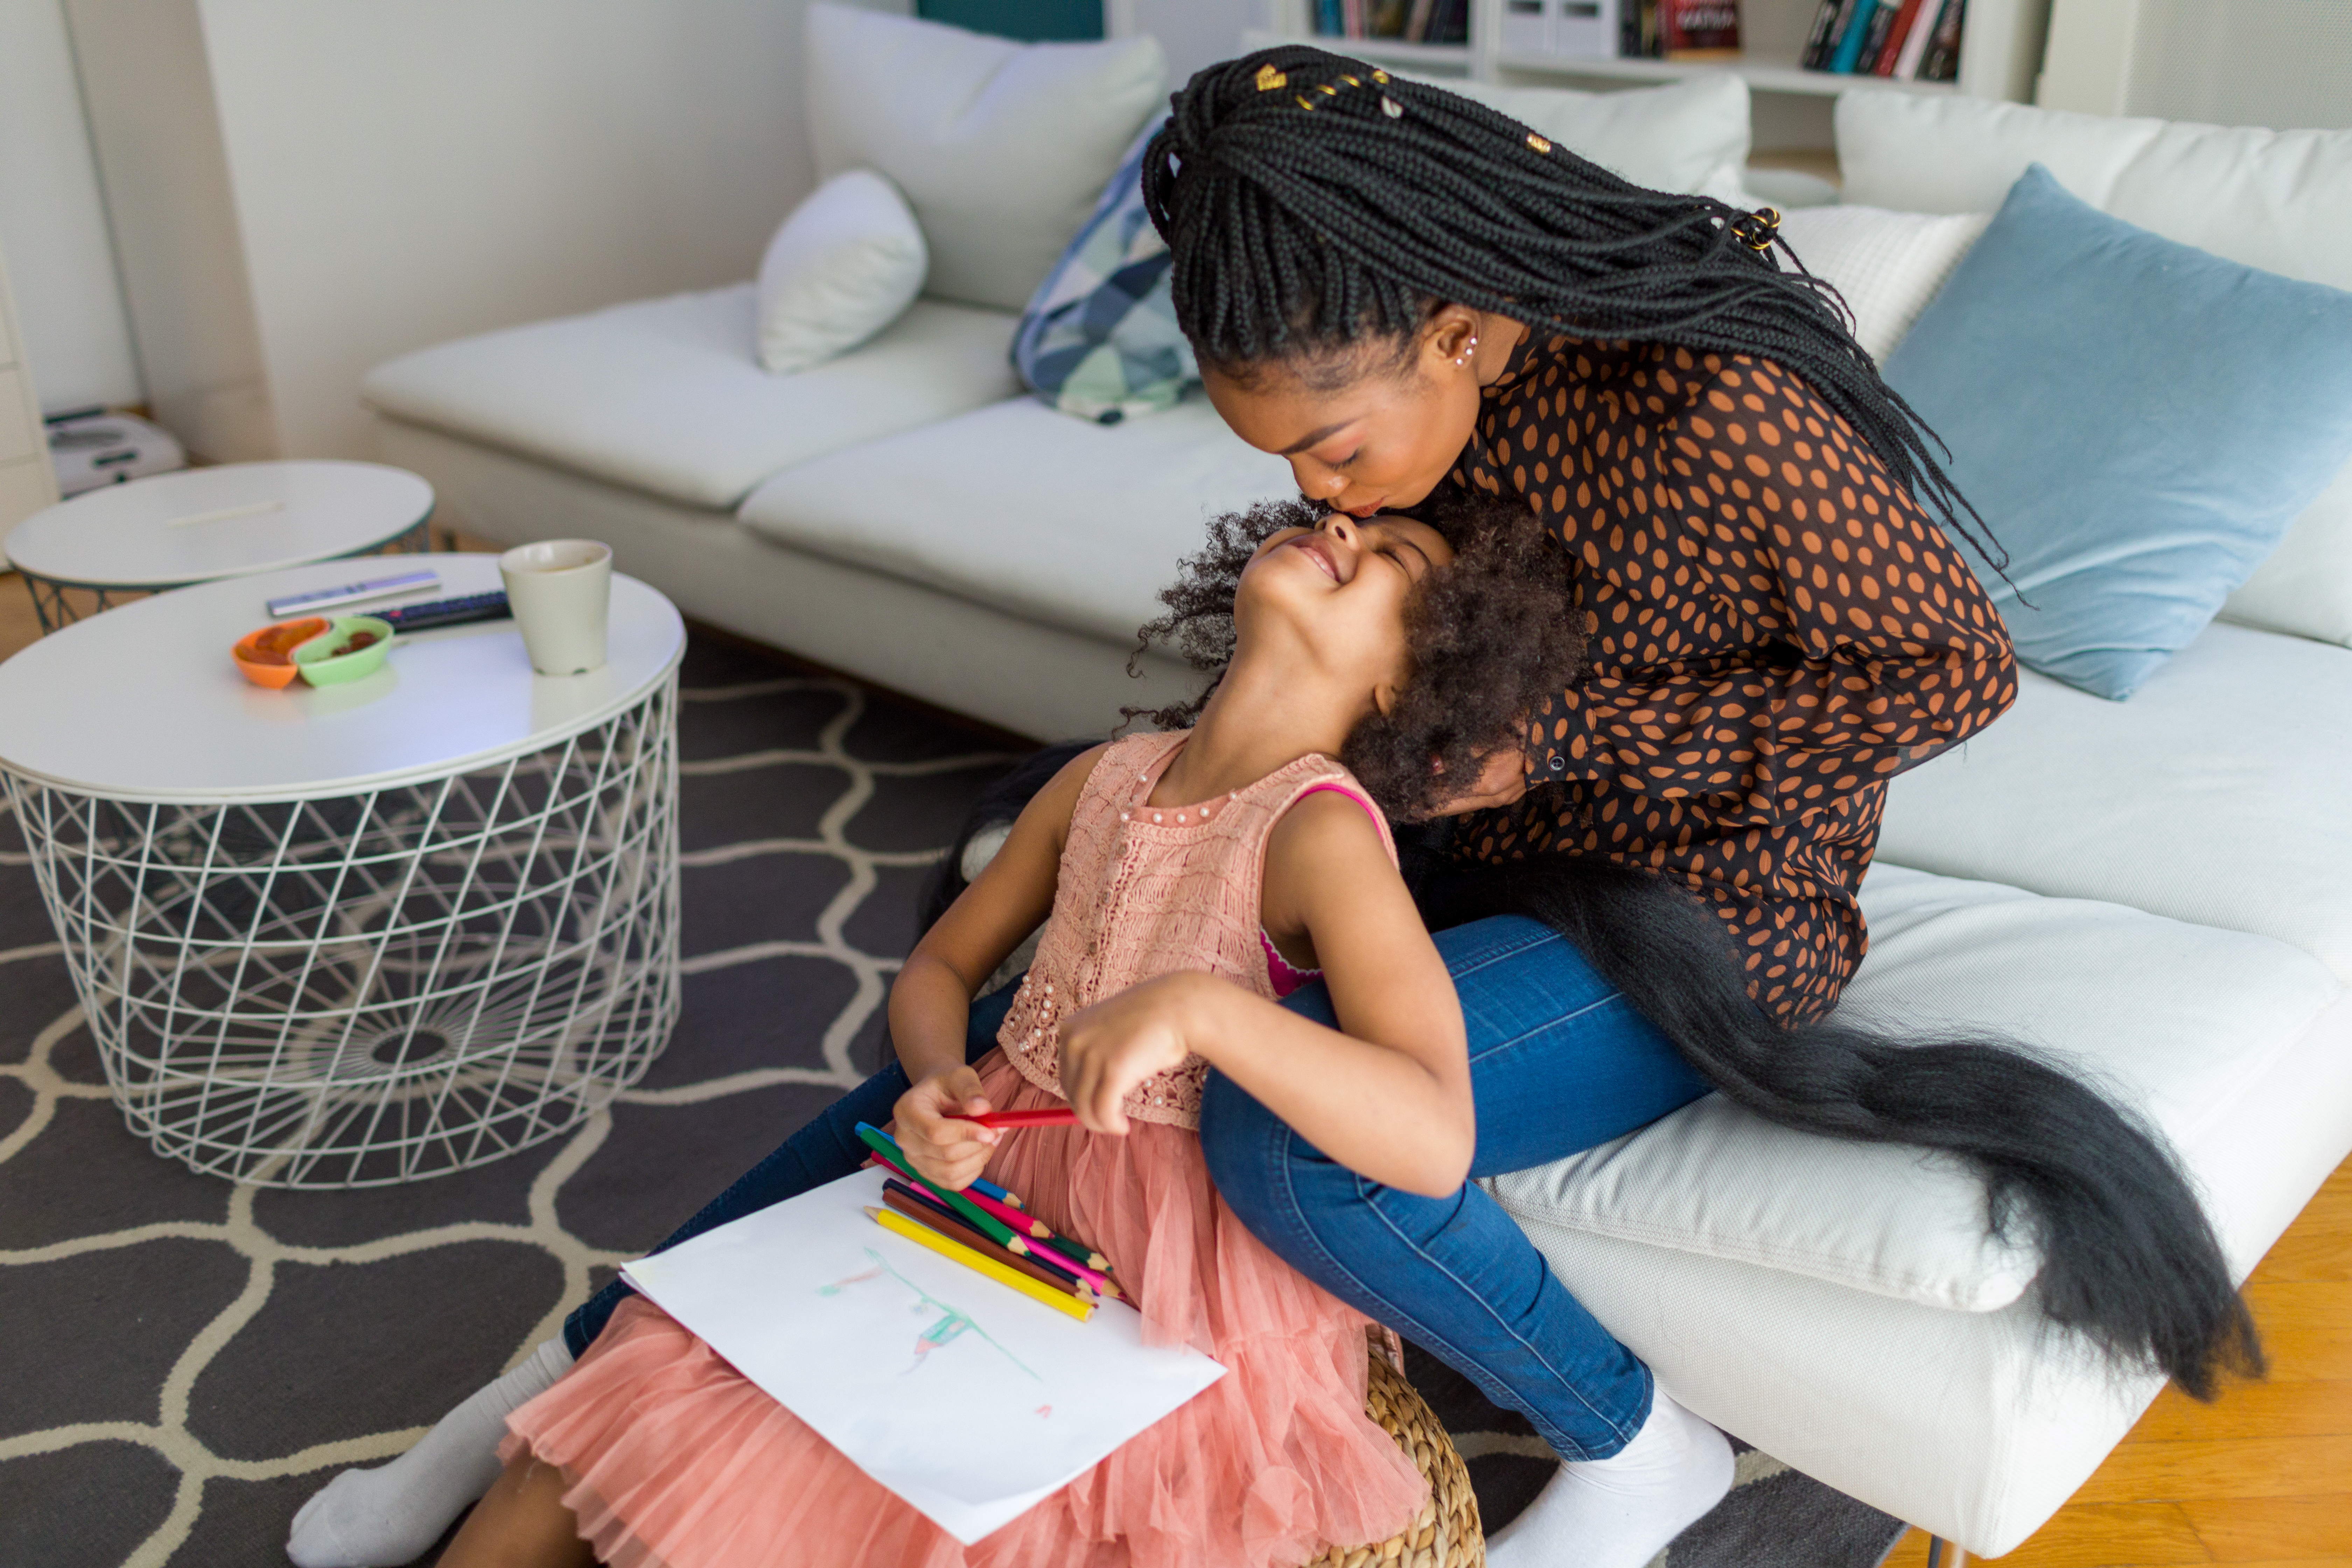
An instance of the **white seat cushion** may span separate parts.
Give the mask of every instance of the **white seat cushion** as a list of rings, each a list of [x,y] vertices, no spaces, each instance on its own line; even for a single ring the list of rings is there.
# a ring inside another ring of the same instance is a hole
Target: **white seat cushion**
[[[1288,464],[1244,446],[1201,399],[1145,418],[1107,426],[1076,420],[1034,400],[1022,397],[790,469],[758,488],[740,510],[746,525],[788,544],[961,595],[1072,631],[1124,642],[1161,609],[1155,595],[1174,578],[1178,562],[1205,543],[1205,520],[1259,499],[1297,493]]]
[[[2346,808],[2347,780],[2352,780],[2352,651],[2302,639],[2218,623],[2154,674],[2127,702],[2110,702],[2027,672],[2015,707],[1977,737],[1893,781],[1878,858],[1952,876],[1999,881],[2053,896],[2104,900],[2209,926],[2264,934],[2303,948],[2352,984],[2352,812]]]
[[[2195,1147],[2341,993],[2341,984],[2307,953],[2272,939],[2194,926],[2110,904],[2039,897],[2010,887],[1944,878],[1880,863],[1861,889],[1873,944],[1843,1005],[1922,1038],[1958,1029],[2034,1046],[2147,1114],[2195,1166]],[[1947,1309],[1992,1312],[2017,1300],[2039,1267],[2031,1250],[1989,1237],[1980,1183],[1953,1161],[1909,1148],[1841,1143],[1785,1131],[1711,1096],[1634,1134],[1549,1166],[1493,1179],[1485,1184],[1519,1219],[1755,1265]]]
[[[2079,114],[1955,96],[1849,92],[1837,100],[1836,136],[1846,202],[1923,213],[1990,213],[2030,163],[2041,162],[2075,195],[2114,216],[2248,266],[2340,289],[2352,289],[2352,131],[2269,131]],[[2273,557],[2231,595],[2221,613],[2228,620],[2352,645],[2352,466],[2332,486],[2299,517]]]
[[[799,374],[772,375],[757,360],[755,287],[750,284],[639,302],[440,344],[379,365],[363,382],[364,399],[382,413],[700,508],[730,509],[763,479],[793,463],[956,415],[1004,397],[1017,386],[1006,356],[1016,318],[1003,312],[922,300],[858,349]]]

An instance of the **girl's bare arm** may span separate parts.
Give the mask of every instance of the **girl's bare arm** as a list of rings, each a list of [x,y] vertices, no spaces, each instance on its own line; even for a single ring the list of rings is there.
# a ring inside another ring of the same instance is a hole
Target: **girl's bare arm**
[[[1138,986],[1075,1015],[1063,1027],[1062,1077],[1082,1121],[1100,1131],[1126,1131],[1119,1101],[1139,1079],[1198,1053],[1330,1157],[1379,1182],[1431,1196],[1451,1194],[1467,1175],[1476,1137],[1464,1023],[1450,977],[1363,808],[1336,793],[1310,795],[1289,812],[1269,840],[1263,909],[1270,931],[1307,936],[1328,984],[1339,1026],[1329,1028],[1224,981],[1202,973],[1172,974]]]
[[[1071,761],[1024,809],[998,854],[917,944],[892,987],[887,1011],[894,1046],[913,1086],[895,1108],[898,1141],[923,1176],[959,1188],[979,1173],[998,1134],[953,1119],[958,1113],[990,1109],[964,1054],[971,1003],[979,987],[1050,912],[1072,815],[1086,781],[1105,748],[1097,747]]]

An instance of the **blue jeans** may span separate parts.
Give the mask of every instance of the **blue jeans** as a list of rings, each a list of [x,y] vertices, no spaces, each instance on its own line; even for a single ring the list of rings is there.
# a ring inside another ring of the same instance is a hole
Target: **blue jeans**
[[[1600,1458],[1618,1451],[1646,1418],[1652,1394],[1649,1372],[1562,1288],[1519,1227],[1475,1184],[1438,1200],[1386,1188],[1328,1159],[1231,1081],[1213,1073],[1202,1107],[1202,1141],[1219,1193],[1255,1235],[1311,1279],[1462,1371],[1498,1404],[1520,1410],[1563,1457]],[[1465,1013],[1478,1131],[1472,1174],[1485,1176],[1543,1164],[1631,1131],[1706,1093],[1708,1086],[1572,946],[1533,920],[1501,916],[1435,933]],[[664,1247],[854,1171],[866,1155],[854,1124],[886,1121],[908,1079],[895,1064],[843,1097],[663,1243]],[[628,1289],[615,1280],[566,1321],[565,1338],[576,1356],[594,1338]],[[1012,996],[1009,989],[975,1005],[967,1049],[974,1059],[990,1048]],[[1284,1005],[1328,1024],[1335,1015],[1320,983],[1298,990]]]

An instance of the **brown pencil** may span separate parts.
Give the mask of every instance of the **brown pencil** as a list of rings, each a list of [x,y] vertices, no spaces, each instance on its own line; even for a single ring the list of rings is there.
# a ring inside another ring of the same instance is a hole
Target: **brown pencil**
[[[1072,1282],[1023,1258],[1011,1253],[936,1207],[911,1197],[896,1185],[886,1186],[882,1196],[888,1205],[911,1219],[1041,1283],[1073,1295],[1082,1294]]]

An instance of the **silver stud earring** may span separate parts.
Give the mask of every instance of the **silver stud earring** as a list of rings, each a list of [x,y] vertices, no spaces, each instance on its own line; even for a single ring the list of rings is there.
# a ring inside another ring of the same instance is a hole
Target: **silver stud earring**
[[[1465,366],[1475,351],[1478,343],[1478,337],[1474,332],[1469,339],[1463,353],[1452,361],[1457,366]]]

